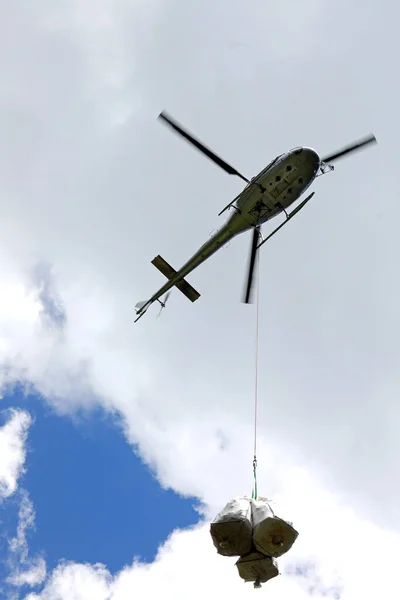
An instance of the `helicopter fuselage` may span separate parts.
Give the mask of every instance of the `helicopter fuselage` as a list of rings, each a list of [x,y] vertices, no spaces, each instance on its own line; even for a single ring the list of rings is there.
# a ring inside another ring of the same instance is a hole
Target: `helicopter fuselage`
[[[143,314],[152,303],[156,301],[180,281],[238,234],[262,224],[284,211],[299,198],[312,183],[317,175],[321,164],[319,156],[312,148],[299,147],[277,157],[270,163],[255,177],[248,184],[238,196],[231,205],[233,210],[227,222],[204,243],[194,255],[147,301],[137,305],[137,315]]]
[[[300,197],[309,187],[317,175],[321,162],[319,156],[313,149],[299,147],[277,157],[255,177],[249,183],[239,195],[234,206],[235,211],[231,216],[226,225],[232,232],[238,229],[237,233],[262,224],[284,211]]]

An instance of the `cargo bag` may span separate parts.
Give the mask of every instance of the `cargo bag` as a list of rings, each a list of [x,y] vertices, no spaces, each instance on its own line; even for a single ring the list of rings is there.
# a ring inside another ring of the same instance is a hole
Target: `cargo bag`
[[[252,548],[252,532],[251,503],[250,499],[245,497],[237,497],[230,501],[211,523],[210,528],[210,533],[215,547],[220,555],[227,556],[239,556],[249,553]]]
[[[279,575],[279,571],[275,559],[269,557],[257,552],[253,552],[244,556],[241,556],[236,563],[240,577],[246,581],[244,582],[253,582],[255,588],[261,587],[262,584]]]
[[[267,556],[276,557],[281,556],[291,548],[298,536],[298,532],[293,528],[291,524],[276,516],[267,502],[263,500],[252,500],[251,504],[252,508],[253,542],[256,550]]]

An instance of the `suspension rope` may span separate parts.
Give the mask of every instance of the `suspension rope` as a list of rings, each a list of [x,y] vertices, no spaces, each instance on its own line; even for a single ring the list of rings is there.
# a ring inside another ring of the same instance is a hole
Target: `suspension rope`
[[[254,401],[254,444],[253,467],[253,472],[254,484],[252,496],[253,499],[257,499],[258,495],[257,484],[257,431],[258,409],[258,364],[259,342],[259,295],[260,283],[259,285],[260,277],[260,262],[258,254],[256,258],[257,266],[257,272],[256,277],[257,281],[256,286],[257,286],[256,299],[256,319],[255,342],[255,378]]]

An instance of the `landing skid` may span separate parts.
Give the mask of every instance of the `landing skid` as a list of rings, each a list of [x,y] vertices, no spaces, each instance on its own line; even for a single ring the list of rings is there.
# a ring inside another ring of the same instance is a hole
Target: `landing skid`
[[[294,209],[291,213],[287,214],[287,216],[286,220],[282,223],[265,238],[256,248],[257,250],[274,235],[304,207],[309,201],[314,196],[315,192],[312,192],[309,196]]]

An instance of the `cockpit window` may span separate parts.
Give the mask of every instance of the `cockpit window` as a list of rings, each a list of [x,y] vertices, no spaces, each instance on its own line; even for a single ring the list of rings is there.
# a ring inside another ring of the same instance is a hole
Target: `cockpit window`
[[[303,150],[304,149],[300,147],[296,149],[295,148],[294,153],[297,155],[301,154],[301,153]]]

